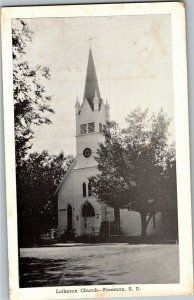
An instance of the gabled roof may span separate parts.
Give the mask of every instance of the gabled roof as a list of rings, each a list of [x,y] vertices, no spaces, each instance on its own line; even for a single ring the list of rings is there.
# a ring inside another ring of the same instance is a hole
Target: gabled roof
[[[76,158],[75,158],[72,163],[71,165],[64,176],[63,180],[61,182],[57,188],[54,194],[57,194],[60,190],[63,184],[73,168],[75,166]]]
[[[85,85],[83,100],[86,99],[87,99],[92,110],[94,109],[93,100],[95,96],[95,92],[99,100],[101,106],[102,101],[99,88],[96,72],[93,58],[92,51],[90,48],[89,53],[87,69]]]

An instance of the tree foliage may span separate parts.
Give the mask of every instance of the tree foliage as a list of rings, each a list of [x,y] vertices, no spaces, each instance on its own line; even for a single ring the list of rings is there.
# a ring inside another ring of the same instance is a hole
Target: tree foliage
[[[59,155],[49,155],[47,151],[43,151],[42,153],[35,152],[30,154],[28,158],[23,163],[17,183],[19,199],[18,204],[19,223],[20,243],[24,242],[24,237],[27,241],[27,237],[33,241],[39,239],[41,234],[46,232],[50,229],[56,227],[57,223],[57,200],[55,194],[55,192],[59,184],[62,180],[66,172],[73,161],[73,157],[69,155],[65,157],[62,151]]]
[[[33,38],[33,33],[29,28],[27,23],[18,19],[17,23],[12,29],[13,62],[13,86],[14,106],[15,130],[16,163],[20,166],[28,151],[32,146],[32,140],[34,136],[33,125],[51,124],[51,121],[48,116],[49,114],[54,112],[49,103],[52,98],[47,93],[43,84],[41,83],[43,79],[50,79],[50,71],[48,67],[39,65],[33,66],[27,61],[25,60],[26,48]]]
[[[126,117],[127,127],[121,130],[116,122],[109,122],[104,133],[105,137],[105,142],[100,144],[95,158],[98,163],[99,174],[90,178],[93,188],[93,192],[99,199],[115,209],[118,223],[120,221],[119,212],[119,208],[126,208],[139,212],[141,216],[142,228],[142,236],[146,235],[146,229],[150,219],[157,211],[161,211],[167,205],[172,206],[172,199],[174,199],[174,206],[176,202],[176,197],[175,193],[176,187],[176,172],[175,155],[173,146],[169,147],[168,140],[168,128],[171,120],[165,115],[162,109],[157,115],[150,115],[148,110],[141,111],[138,107]]]
[[[15,128],[16,175],[17,185],[18,228],[19,230],[19,245],[25,241],[27,242],[35,240],[39,238],[41,233],[56,225],[57,202],[54,193],[59,183],[62,179],[72,160],[71,156],[65,157],[63,153],[56,155],[50,155],[45,151],[38,153],[37,152],[28,154],[33,144],[34,132],[34,126],[41,126],[45,124],[51,124],[50,115],[54,112],[50,105],[51,97],[48,95],[43,82],[50,79],[50,69],[46,66],[38,65],[32,66],[26,58],[26,50],[28,45],[32,42],[34,33],[29,28],[28,24],[24,21],[19,19],[14,21],[14,25],[12,29],[13,63],[13,86],[14,106]]]

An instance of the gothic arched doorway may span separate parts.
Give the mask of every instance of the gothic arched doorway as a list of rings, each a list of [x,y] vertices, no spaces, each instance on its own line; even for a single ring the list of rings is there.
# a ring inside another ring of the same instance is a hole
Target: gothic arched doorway
[[[67,208],[67,230],[70,231],[72,230],[72,206],[69,204]]]
[[[88,202],[87,202],[83,205],[81,213],[82,219],[82,230],[84,234],[90,234],[94,235],[95,233],[95,211],[92,205]]]

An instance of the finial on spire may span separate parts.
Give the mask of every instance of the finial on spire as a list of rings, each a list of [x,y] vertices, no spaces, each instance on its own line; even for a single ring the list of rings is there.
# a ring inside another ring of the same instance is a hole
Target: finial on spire
[[[110,119],[110,106],[106,97],[106,104],[105,105],[107,114],[106,115],[107,121],[111,120]]]
[[[79,103],[79,100],[77,95],[76,99],[76,103]]]
[[[96,89],[95,90],[95,94],[94,99],[98,99],[98,97]]]
[[[93,101],[94,107],[94,111],[99,111],[99,100],[96,89],[95,90],[95,95]]]
[[[92,47],[92,42],[93,38],[89,38],[87,41],[89,42],[89,49],[93,48]]]
[[[79,114],[81,108],[80,103],[77,95],[75,106],[75,113],[78,114]]]
[[[107,97],[106,100],[106,104],[105,105],[108,110],[110,107],[109,103],[108,102]]]

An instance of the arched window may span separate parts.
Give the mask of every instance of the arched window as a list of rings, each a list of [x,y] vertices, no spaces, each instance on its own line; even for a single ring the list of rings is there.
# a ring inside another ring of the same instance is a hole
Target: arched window
[[[86,183],[83,183],[82,187],[83,193],[83,197],[86,197]]]
[[[85,218],[95,216],[95,211],[92,205],[88,202],[87,202],[83,205],[82,210],[82,216]]]
[[[72,206],[69,204],[67,208],[67,229],[69,232],[72,228]]]
[[[92,189],[91,182],[89,182],[88,185],[88,196],[92,196]]]

